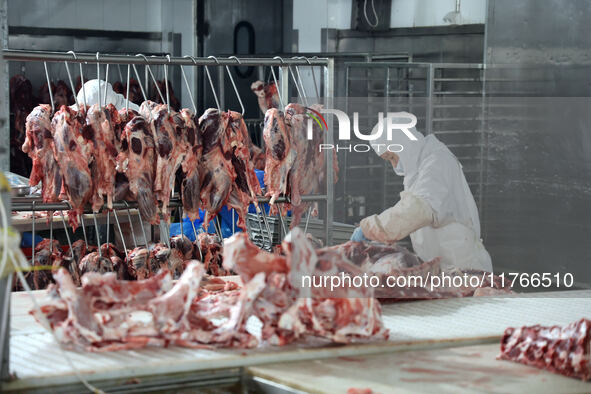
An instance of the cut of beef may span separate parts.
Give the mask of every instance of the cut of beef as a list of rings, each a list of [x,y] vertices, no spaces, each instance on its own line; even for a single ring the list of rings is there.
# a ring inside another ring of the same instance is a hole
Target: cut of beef
[[[43,104],[34,108],[27,118],[26,123],[26,138],[22,148],[23,152],[27,153],[33,162],[33,165],[29,180],[31,186],[36,186],[41,180],[42,184],[42,197],[44,202],[57,202],[62,185],[62,177],[58,163],[54,156],[54,137],[52,134],[51,117],[51,106]]]
[[[168,113],[166,105],[154,103],[150,101],[145,101],[140,108],[140,114],[146,118],[149,122],[154,136],[156,157],[156,168],[154,182],[154,190],[159,201],[162,201],[162,210],[165,220],[169,220],[168,213],[168,205],[174,183],[176,173],[186,155],[188,148],[184,135],[186,134],[184,122],[178,113]]]
[[[25,275],[28,285],[33,289],[38,290],[44,289],[53,281],[51,274],[52,269],[57,268],[62,265],[63,257],[63,252],[57,240],[50,241],[49,239],[44,239],[35,246],[35,258],[33,262],[34,271],[27,272]]]
[[[265,116],[265,122],[263,135],[266,146],[266,160],[264,182],[267,189],[266,195],[270,197],[270,205],[274,204],[275,200],[281,195],[287,195],[289,174],[293,167],[297,153],[293,148],[290,133],[285,123],[283,113],[276,109],[269,109]]]
[[[236,177],[232,189],[229,201],[230,207],[234,208],[238,214],[238,220],[237,225],[246,232],[246,215],[248,212],[248,208],[251,203],[257,204],[256,196],[261,195],[262,191],[254,170],[254,164],[251,160],[249,147],[251,144],[247,129],[241,114],[233,111],[229,111],[222,116],[228,117],[228,128],[226,134],[228,144],[224,147],[226,155],[231,154],[231,161]]]
[[[53,148],[54,157],[59,166],[63,181],[63,185],[72,208],[69,214],[69,223],[75,231],[78,225],[78,215],[82,214],[85,206],[90,200],[93,194],[93,178],[88,164],[92,162],[94,145],[91,140],[94,136],[88,128],[83,128],[83,112],[81,116],[67,106],[63,107],[53,116],[52,125],[54,141]]]
[[[570,377],[576,378],[586,381],[591,379],[591,320],[583,319],[564,326],[556,326],[546,327],[538,325],[519,328],[507,328],[501,340],[501,352],[498,358],[505,360],[513,361]]]
[[[209,224],[210,219],[215,216],[228,201],[236,175],[231,162],[231,154],[225,155],[222,147],[229,147],[227,139],[226,132],[228,125],[228,117],[223,115],[216,109],[208,109],[199,119],[199,132],[203,147],[202,155],[200,165],[200,183],[201,187],[200,194],[202,209],[207,211],[202,225],[206,228]]]
[[[206,273],[215,276],[222,276],[231,274],[226,270],[222,266],[223,261],[222,256],[222,246],[217,236],[206,233],[199,233],[193,252],[193,257],[203,262]]]
[[[199,165],[203,147],[194,116],[188,109],[183,109],[180,113],[186,125],[186,141],[188,145],[188,149],[185,159],[182,163],[182,167],[184,176],[181,186],[181,191],[183,208],[188,217],[193,221],[199,217],[200,197],[200,176]]]
[[[82,258],[79,264],[79,271],[81,275],[82,275],[88,272],[97,272],[102,274],[108,272],[114,272],[113,264],[111,260],[105,256],[101,257],[98,252],[91,252]]]
[[[121,149],[117,157],[117,170],[125,174],[129,184],[129,191],[133,199],[137,201],[139,209],[142,219],[147,221],[152,224],[158,224],[159,220],[157,208],[157,201],[154,192],[155,147],[153,135],[149,124],[143,116],[136,116],[127,123],[122,133],[121,142]]]
[[[286,256],[276,255],[260,250],[250,242],[245,234],[236,234],[224,243],[224,267],[233,270],[239,274],[243,282],[247,282],[256,275],[265,274],[266,285],[253,305],[254,313],[263,323],[262,338],[273,344],[283,345],[299,338],[318,337],[331,341],[345,343],[388,338],[388,332],[384,329],[381,319],[381,311],[378,301],[372,297],[371,289],[341,287],[332,292],[325,288],[313,289],[302,286],[302,278],[335,274],[340,272],[360,274],[362,270],[340,256],[318,256],[304,234],[299,228],[295,228],[286,238],[283,247]]]
[[[273,108],[279,108],[279,104],[280,105],[278,92],[275,83],[270,83],[266,84],[261,81],[256,81],[251,84],[251,89],[257,97],[258,103],[262,114],[266,114],[267,110]]]
[[[95,104],[88,109],[86,120],[85,132],[90,135],[94,145],[93,155],[94,159],[93,163],[96,169],[96,176],[94,179],[94,194],[92,200],[92,207],[93,211],[98,212],[102,206],[104,201],[103,196],[107,195],[107,207],[111,210],[115,188],[115,180],[117,151],[115,142],[116,140],[114,126],[120,123],[119,114],[113,105],[109,103],[110,109],[103,108]]]

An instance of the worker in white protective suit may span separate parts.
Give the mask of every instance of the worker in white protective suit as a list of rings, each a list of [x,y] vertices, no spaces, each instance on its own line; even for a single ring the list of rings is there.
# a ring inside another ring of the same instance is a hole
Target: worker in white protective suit
[[[103,107],[108,104],[112,104],[119,110],[126,109],[126,99],[123,95],[116,93],[113,89],[111,84],[103,80],[92,79],[86,82],[83,87],[79,91],[77,95],[77,102],[81,105],[85,103],[89,106],[98,103],[100,94],[100,103]],[[139,111],[139,106],[130,101],[128,105],[128,108],[135,111]],[[75,104],[70,107],[77,111],[77,105]]]
[[[382,158],[391,162],[396,174],[404,177],[404,190],[400,194],[400,200],[392,207],[377,215],[373,215],[363,219],[351,238],[354,241],[377,241],[383,243],[392,243],[410,235],[414,250],[421,259],[428,261],[440,256],[443,269],[472,269],[492,271],[491,259],[480,238],[480,223],[477,208],[459,162],[449,149],[433,135],[424,136],[413,127],[408,129],[418,140],[412,141],[401,130],[393,130],[390,140],[385,130],[378,139],[372,142],[372,148]],[[394,123],[403,124],[412,116],[403,111],[394,115]],[[402,150],[396,153],[390,152],[386,146],[403,146]],[[378,132],[376,126],[374,133]]]

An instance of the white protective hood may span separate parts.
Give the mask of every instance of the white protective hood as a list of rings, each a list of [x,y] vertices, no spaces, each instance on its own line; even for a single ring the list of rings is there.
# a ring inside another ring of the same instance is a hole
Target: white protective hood
[[[115,92],[114,91],[111,84],[102,80],[93,79],[85,82],[84,87],[80,89],[77,95],[77,102],[81,104],[85,103],[89,106],[96,104],[99,100],[99,86],[100,88],[100,97],[101,105],[105,105],[105,83],[106,85],[106,104],[113,104],[119,111],[126,108],[126,100],[124,96]],[[139,111],[139,106],[129,101],[128,108],[132,110]],[[75,103],[71,108],[77,110],[77,106]]]
[[[393,131],[391,140],[387,140],[386,125],[384,125],[384,133],[371,144],[399,144],[403,146],[403,151],[395,153],[399,156],[399,163],[396,169],[397,174],[404,176],[404,191],[418,197],[429,204],[433,210],[434,217],[433,224],[419,229],[410,235],[416,253],[424,260],[430,260],[436,257],[442,257],[444,266],[492,270],[490,257],[480,240],[480,223],[477,207],[464,175],[461,164],[449,149],[433,135],[425,137],[413,127],[408,129],[418,140],[412,142],[403,131]],[[393,123],[400,124],[408,124],[410,113],[396,113]],[[384,148],[377,150],[374,146],[374,151],[379,155],[384,154]],[[377,134],[377,124],[373,132]]]

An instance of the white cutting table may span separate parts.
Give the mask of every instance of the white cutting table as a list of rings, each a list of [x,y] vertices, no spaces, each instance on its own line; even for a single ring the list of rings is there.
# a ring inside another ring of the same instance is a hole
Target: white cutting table
[[[77,367],[80,374],[100,388],[103,381],[116,379],[134,383],[141,382],[141,376],[160,376],[164,379],[177,373],[220,370],[267,364],[376,354],[410,350],[443,348],[497,342],[506,327],[537,324],[566,324],[582,317],[591,317],[591,290],[489,298],[485,297],[397,303],[383,306],[384,323],[392,335],[388,342],[342,346],[305,347],[294,345],[283,347],[266,347],[248,350],[236,349],[199,350],[178,347],[160,348],[153,347],[137,350],[102,353],[67,352]],[[28,313],[32,306],[30,298],[25,293],[12,293],[11,309],[10,371],[17,378],[1,387],[5,390],[22,390],[72,384],[76,383],[78,379],[57,347],[50,333],[46,332]],[[41,297],[45,291],[37,291],[34,296]]]

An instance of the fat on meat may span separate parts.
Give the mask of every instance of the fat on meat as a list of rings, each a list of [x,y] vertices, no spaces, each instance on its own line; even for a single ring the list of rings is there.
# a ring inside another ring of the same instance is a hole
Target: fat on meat
[[[54,157],[53,150],[54,140],[52,132],[51,119],[51,106],[43,104],[34,108],[27,117],[25,125],[26,127],[25,140],[22,146],[22,151],[27,154],[32,159],[33,165],[29,180],[30,186],[36,186],[41,180],[42,184],[42,197],[44,202],[53,202],[58,201],[59,196],[62,185],[62,176],[57,161]]]
[[[553,326],[547,327],[539,325],[517,328],[510,327],[505,330],[501,343],[499,359],[516,362],[566,376],[587,381],[591,379],[591,320],[583,318],[579,320],[564,326]]]
[[[91,139],[92,135],[88,135],[88,129],[84,127],[84,111],[77,113],[69,107],[64,106],[53,116],[52,126],[54,142],[53,147],[54,157],[59,166],[65,191],[69,202],[72,207],[69,213],[69,222],[73,229],[77,228],[79,215],[83,213],[85,206],[91,199],[94,189],[93,177],[89,165],[93,160],[94,144]]]

